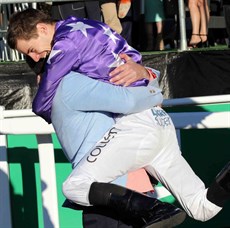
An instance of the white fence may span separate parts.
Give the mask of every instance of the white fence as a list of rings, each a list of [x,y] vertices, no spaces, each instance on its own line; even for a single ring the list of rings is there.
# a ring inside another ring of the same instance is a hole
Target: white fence
[[[54,133],[52,125],[48,125],[44,120],[34,115],[31,110],[15,110],[7,111],[1,106],[0,113],[0,172],[0,184],[1,182],[0,195],[1,204],[0,213],[0,227],[8,228],[12,228],[11,217],[10,201],[9,192],[9,174],[7,158],[7,135],[12,134],[18,135],[27,134],[35,134],[37,139],[39,160],[40,164],[40,170],[41,182],[45,183],[47,186],[46,190],[41,189],[42,193],[43,204],[43,208],[49,212],[48,214],[43,211],[44,223],[44,227],[50,226],[50,220],[52,223],[54,228],[59,228],[58,207],[57,199],[56,178],[55,168],[54,153],[54,148],[52,142],[51,134]],[[8,178],[8,179],[2,176],[2,171]]]
[[[48,125],[43,119],[34,115],[31,110],[4,110],[4,108],[0,106],[0,181],[1,185],[0,192],[0,227],[12,228],[10,201],[9,184],[9,173],[7,155],[7,135],[13,134],[17,135],[28,134],[35,134],[37,138],[40,167],[40,173],[41,181],[47,185],[47,189],[41,189],[43,202],[42,203],[43,207],[44,225],[45,228],[50,228],[50,222],[51,220],[54,228],[59,228],[59,221],[57,197],[54,149],[52,142],[51,135],[54,131],[52,125]],[[226,103],[229,104],[229,110],[222,112],[197,112],[175,113],[170,113],[177,130],[195,128],[199,129],[220,128],[230,128],[230,95],[221,96],[198,97],[192,98],[165,100],[164,106],[199,105],[209,104],[211,103],[222,104]],[[7,179],[1,175],[1,173],[7,176]],[[49,213],[49,218],[46,217]]]

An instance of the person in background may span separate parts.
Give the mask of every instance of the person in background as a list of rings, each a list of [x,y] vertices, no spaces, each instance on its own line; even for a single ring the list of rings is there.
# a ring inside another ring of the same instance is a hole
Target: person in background
[[[101,12],[99,2],[99,0],[88,0],[90,1],[85,1],[65,2],[52,2],[51,11],[51,15],[53,19],[57,20],[61,20],[65,19],[70,16],[73,16],[83,18],[87,18],[89,19],[101,21]]]
[[[109,26],[119,34],[121,34],[122,30],[122,26],[119,18],[118,17],[117,4],[117,0],[100,0],[101,12],[102,12],[103,22]]]
[[[133,0],[119,0],[118,3],[118,17],[120,18],[124,18],[127,14],[130,9],[131,5],[131,1]]]
[[[126,40],[129,45],[133,46],[133,29],[134,11],[135,11],[134,7],[135,7],[133,3],[134,3],[135,0],[129,1],[130,0],[126,0],[122,1],[118,1],[118,16],[121,22],[122,27],[122,31],[121,36]],[[122,10],[122,5],[124,8],[123,13]]]
[[[163,31],[165,17],[164,13],[164,9],[163,0],[145,0],[144,3],[145,23],[146,30],[147,36],[147,46],[146,50],[148,51],[155,50],[164,50],[164,46]],[[154,34],[153,27],[154,23],[156,26],[156,36],[154,40]],[[152,44],[155,43],[155,45]]]
[[[226,0],[223,0],[223,7],[225,20],[227,33],[228,35],[228,46],[230,49],[230,1]]]
[[[190,13],[191,20],[192,26],[192,32],[190,40],[188,46],[188,48],[207,47],[208,45],[208,25],[210,17],[210,13],[208,4],[208,0],[188,0],[188,6]]]
[[[119,34],[124,38],[125,38],[127,42],[131,45],[132,45],[132,15],[131,4],[131,0],[101,0],[100,2],[102,14],[102,21]]]
[[[130,0],[124,0],[120,1],[116,0],[99,0],[97,1],[93,0],[90,1],[65,2],[53,2],[51,6],[51,15],[53,19],[58,20],[62,20],[68,18],[69,16],[73,16],[77,17],[90,19],[94,20],[101,21],[108,25],[115,31],[120,34],[131,44],[131,31],[127,28],[131,25],[127,25],[126,15],[131,13],[129,11],[131,5]],[[121,17],[118,17],[119,12]]]

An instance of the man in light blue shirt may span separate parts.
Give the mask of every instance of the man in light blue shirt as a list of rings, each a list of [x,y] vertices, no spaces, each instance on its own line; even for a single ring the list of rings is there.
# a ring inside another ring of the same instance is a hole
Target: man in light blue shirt
[[[157,81],[153,80],[147,87],[119,87],[90,79],[82,75],[72,72],[59,83],[53,102],[51,116],[52,122],[59,139],[67,156],[74,165],[74,169],[63,185],[63,193],[69,200],[86,206],[93,205],[107,206],[116,209],[122,213],[128,212],[133,215],[141,218],[145,223],[144,227],[150,227],[166,225],[179,225],[186,217],[180,209],[164,210],[164,206],[159,214],[157,209],[159,205],[157,200],[125,188],[108,183],[128,172],[143,167],[153,176],[157,178],[177,199],[188,214],[196,220],[207,221],[216,215],[230,198],[229,180],[230,170],[230,161],[224,168],[209,188],[205,188],[204,183],[193,171],[182,155],[176,139],[175,129],[169,116],[159,107],[152,107],[162,102],[161,90],[154,85]],[[114,118],[116,122],[111,129]],[[83,151],[89,151],[85,156]],[[103,136],[105,129],[107,133]],[[74,142],[74,147],[70,147]],[[120,113],[124,115],[115,115]],[[98,142],[92,147],[96,141]]]
[[[158,88],[157,78],[151,82],[147,87],[143,86],[137,87],[120,87],[98,81],[73,72],[63,78],[59,85],[54,98],[52,106],[51,119],[57,135],[66,156],[73,165],[74,170],[85,155],[86,151],[90,151],[108,130],[113,138],[113,128],[110,128],[115,124],[115,119],[119,119],[118,113],[128,114],[142,111],[150,108],[154,105],[162,103],[162,98],[161,89]],[[185,214],[182,210],[166,203],[162,203],[155,199],[136,193],[147,199],[147,202],[139,201],[140,205],[143,204],[139,210],[147,211],[140,216],[135,212],[135,217],[140,217],[139,223],[139,227],[143,227],[144,223],[146,227],[161,227],[168,224],[178,225],[184,220]],[[142,208],[148,202],[148,209]],[[120,183],[120,179],[114,183]],[[119,213],[124,213],[122,209]],[[116,210],[120,210],[118,206]],[[101,169],[98,166],[98,171]]]

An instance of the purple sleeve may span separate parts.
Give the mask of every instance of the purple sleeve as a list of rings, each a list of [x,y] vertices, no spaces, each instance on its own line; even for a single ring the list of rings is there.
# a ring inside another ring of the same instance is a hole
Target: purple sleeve
[[[52,102],[57,87],[64,76],[68,74],[71,70],[73,66],[77,67],[79,60],[73,44],[71,40],[67,39],[56,44],[53,48],[51,52],[48,61],[47,59],[46,69],[43,75],[36,95],[33,102],[33,111],[38,115],[44,118],[48,122],[50,122],[50,117]]]

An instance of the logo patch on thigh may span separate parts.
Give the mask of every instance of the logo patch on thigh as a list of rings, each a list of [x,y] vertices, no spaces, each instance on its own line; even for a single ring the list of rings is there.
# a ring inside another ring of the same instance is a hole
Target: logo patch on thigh
[[[118,129],[114,127],[115,128],[111,128],[110,130],[104,137],[96,146],[90,153],[88,157],[87,155],[87,161],[91,163],[95,162],[100,154],[101,154],[102,150],[102,148],[106,147],[106,146],[111,140],[112,139],[113,139],[118,132],[119,131]]]
[[[158,125],[162,127],[165,127],[171,125],[171,118],[169,116],[164,110],[160,109],[153,109],[151,110],[155,120],[157,124]]]

